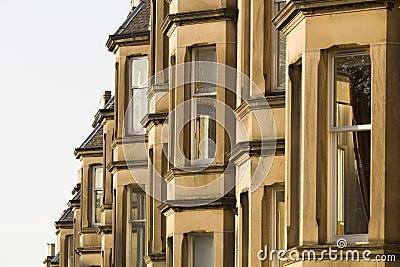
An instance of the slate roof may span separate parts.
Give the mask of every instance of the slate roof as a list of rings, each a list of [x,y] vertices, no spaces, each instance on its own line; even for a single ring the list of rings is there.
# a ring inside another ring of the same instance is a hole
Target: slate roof
[[[150,21],[150,1],[146,0],[142,0],[134,10],[130,13],[125,21],[113,35],[127,35],[143,33],[149,33]]]
[[[98,124],[92,132],[83,143],[82,143],[80,147],[75,150],[75,152],[79,151],[88,150],[93,150],[102,149],[103,147],[103,128],[101,124]]]
[[[57,255],[53,257],[54,258],[50,261],[52,264],[59,263],[60,255],[60,253],[57,253]]]
[[[60,218],[56,223],[72,223],[73,221],[73,215],[74,215],[71,208],[67,208],[69,209],[65,210]]]
[[[81,193],[80,189],[74,196],[72,200],[73,201],[79,201],[80,199]]]
[[[151,9],[149,0],[141,0],[141,1],[136,8],[132,10],[126,19],[123,23],[113,35],[110,35],[106,45],[110,52],[115,48],[116,42],[114,41],[128,38],[142,36],[150,36],[150,9]]]

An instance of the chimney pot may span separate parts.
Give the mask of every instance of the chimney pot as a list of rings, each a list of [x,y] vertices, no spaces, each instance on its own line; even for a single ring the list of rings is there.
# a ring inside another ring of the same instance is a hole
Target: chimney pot
[[[141,0],[130,0],[130,5],[133,10],[136,6],[137,7]]]
[[[48,257],[54,257],[55,255],[55,244],[53,243],[49,243],[47,244],[48,248]]]
[[[102,94],[100,100],[100,109],[103,109],[111,98],[111,91],[107,90],[105,90]]]

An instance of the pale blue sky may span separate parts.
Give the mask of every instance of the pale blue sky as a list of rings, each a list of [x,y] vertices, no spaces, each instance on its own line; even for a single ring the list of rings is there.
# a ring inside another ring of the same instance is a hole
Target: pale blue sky
[[[108,1],[104,0],[71,0],[67,1],[51,0],[0,0],[0,153],[0,251],[1,267],[26,267],[43,266],[42,261],[47,254],[46,242],[56,242],[54,222],[59,218],[62,211],[71,197],[71,191],[77,180],[77,170],[80,163],[73,157],[73,151],[91,131],[91,125],[103,89],[113,89],[113,54],[107,51],[105,45],[108,35],[113,33],[123,21],[129,10],[129,0]]]

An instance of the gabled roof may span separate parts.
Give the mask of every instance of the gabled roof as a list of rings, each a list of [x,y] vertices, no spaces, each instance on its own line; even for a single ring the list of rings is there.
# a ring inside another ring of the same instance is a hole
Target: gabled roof
[[[118,35],[119,34],[123,35],[132,34],[145,33],[149,32],[150,22],[150,2],[148,1],[141,1],[138,6],[134,9],[127,19],[120,27],[114,35]]]
[[[114,41],[122,39],[140,36],[150,36],[150,9],[151,9],[149,0],[142,0],[135,9],[131,11],[127,18],[114,34],[109,36],[109,38],[106,45],[111,52],[115,46],[115,42]]]
[[[71,208],[67,208],[69,209],[65,210],[60,218],[56,223],[68,223],[73,222],[73,215],[74,215]]]
[[[90,150],[102,150],[103,146],[103,128],[101,124],[98,124],[92,132],[87,138],[80,146],[80,147],[75,149],[75,155],[79,154],[78,153],[78,152]]]

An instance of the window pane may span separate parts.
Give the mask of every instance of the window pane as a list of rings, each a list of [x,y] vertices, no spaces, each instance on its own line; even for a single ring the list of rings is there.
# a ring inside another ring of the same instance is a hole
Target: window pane
[[[281,31],[276,31],[273,39],[274,41],[273,47],[274,51],[275,79],[276,81],[273,89],[285,89],[286,73],[286,37]],[[274,1],[274,16],[278,14],[282,10],[286,4],[286,1]]]
[[[279,0],[275,0],[274,3],[274,13],[275,11],[274,15],[277,15],[283,8],[286,4],[286,1]]]
[[[337,133],[337,179],[336,183],[337,191],[337,209],[336,213],[337,221],[337,226],[336,231],[338,235],[353,234],[368,234],[368,223],[369,195],[369,191],[370,159],[370,131],[363,132],[347,132]]]
[[[194,63],[194,72],[195,94],[204,93],[212,93],[216,92],[217,69],[215,65],[210,64]],[[194,61],[196,62],[200,61],[213,62],[217,62],[216,55],[216,47],[202,47],[200,48],[194,48],[193,51]],[[209,82],[203,82],[207,80]]]
[[[349,55],[347,56],[339,56],[335,58],[335,105],[335,116],[334,127],[370,124],[371,122],[371,61],[369,55]]]
[[[140,58],[136,58],[132,59],[131,64],[131,88],[134,87],[147,87],[148,73],[148,61],[147,57],[138,57]]]
[[[130,220],[145,220],[145,195],[143,192],[139,192],[133,191],[131,195],[131,207]]]
[[[280,250],[285,249],[284,237],[285,229],[285,192],[283,191],[277,191],[276,194],[275,204],[276,204],[275,210],[276,214],[276,248],[274,249]]]
[[[70,235],[66,237],[67,251],[67,267],[71,267],[73,266],[74,254],[73,240],[73,236]]]
[[[277,66],[277,87],[280,88],[285,88],[286,74],[286,37],[283,33],[279,32],[277,40],[278,44],[277,45],[278,49]]]
[[[144,129],[140,122],[146,114],[147,112],[147,98],[146,94],[147,90],[145,89],[133,89],[132,92],[133,102],[132,113],[133,111],[132,118],[132,130],[135,131],[143,131]]]
[[[131,259],[132,267],[133,265],[134,267],[138,260],[138,236],[137,229],[135,228],[132,229],[131,238]]]
[[[131,249],[131,260],[132,266],[134,266],[141,267],[145,265],[143,257],[144,257],[145,236],[145,232],[144,223],[143,225],[137,226],[132,226],[131,241],[131,245],[130,243]]]
[[[132,190],[130,194],[130,215],[129,219],[131,228],[131,242],[130,246],[131,252],[131,265],[140,267],[145,266],[143,256],[144,258],[145,240],[145,198],[146,194],[142,191],[136,191]]]
[[[97,190],[96,192],[95,190],[95,223],[97,223],[101,222],[101,212],[100,208],[102,203],[102,199],[103,193],[101,190]]]
[[[205,235],[203,236],[193,236],[192,259],[193,267],[210,267],[214,266],[214,248],[213,237],[210,235]]]
[[[204,97],[199,97],[195,99],[196,103],[196,129],[195,133],[196,137],[196,159],[210,159],[215,157],[216,137],[216,100],[212,98]]]
[[[103,168],[101,167],[95,167],[94,172],[94,188],[102,188],[103,186]]]

